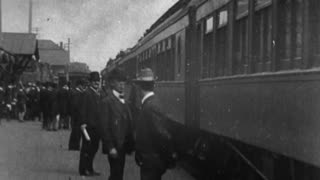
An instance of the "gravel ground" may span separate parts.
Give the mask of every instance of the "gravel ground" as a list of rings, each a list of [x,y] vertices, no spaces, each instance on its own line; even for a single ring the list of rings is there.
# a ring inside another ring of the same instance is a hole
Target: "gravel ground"
[[[78,167],[79,151],[67,151],[67,144],[70,132],[67,130],[62,130],[55,132],[41,130],[41,122],[23,122],[23,123],[13,120],[8,122],[3,120],[0,126],[0,180],[71,180],[82,179],[105,180],[108,178],[109,168],[107,157],[99,151],[95,158],[95,169],[103,174],[98,177],[88,177],[84,178],[79,176],[77,170]],[[127,156],[124,179],[127,180],[139,180],[139,170],[134,161],[133,156]],[[184,170],[178,168],[167,171],[162,180],[193,180]]]

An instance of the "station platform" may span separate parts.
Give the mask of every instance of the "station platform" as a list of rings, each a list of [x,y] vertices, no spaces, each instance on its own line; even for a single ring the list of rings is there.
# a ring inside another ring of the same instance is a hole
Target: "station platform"
[[[93,177],[81,177],[78,173],[79,151],[68,151],[68,141],[70,133],[70,130],[49,131],[41,130],[41,122],[19,122],[16,120],[9,120],[11,121],[2,120],[0,127],[0,180],[79,180],[77,179],[107,180],[109,175],[109,166],[107,156],[102,154],[100,149],[95,158],[95,169],[103,174],[101,176]],[[132,156],[127,156],[124,178],[126,180],[140,180],[139,169],[135,163],[133,154]],[[177,167],[176,169],[168,170],[162,179],[165,180],[194,180],[191,176],[181,168]]]

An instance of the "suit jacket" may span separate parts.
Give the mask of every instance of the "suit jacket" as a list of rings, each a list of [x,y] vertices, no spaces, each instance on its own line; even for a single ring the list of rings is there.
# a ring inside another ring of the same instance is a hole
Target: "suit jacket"
[[[90,87],[86,89],[83,94],[83,99],[81,104],[80,119],[81,123],[79,124],[85,124],[87,125],[87,129],[97,129],[99,125],[99,119],[101,116],[101,98],[98,92],[95,91]]]
[[[81,104],[83,104],[82,99],[83,101],[83,94],[84,92],[79,89],[73,89],[71,90],[70,107],[70,114],[73,120],[73,121],[77,121],[77,123],[79,123],[81,115]]]
[[[126,152],[131,152],[133,149],[133,139],[132,120],[131,113],[128,105],[120,102],[120,100],[115,97],[111,91],[104,97],[102,101],[103,105],[102,106],[102,115],[100,129],[103,146],[103,153],[108,153],[112,147],[118,150],[122,150]]]
[[[142,107],[139,118],[137,119],[135,127],[136,129],[136,149],[137,153],[146,154],[156,154],[165,159],[170,158],[174,151],[174,142],[171,134],[167,125],[168,118],[166,114],[161,110],[160,103],[156,97],[157,96],[152,96],[148,98],[143,102]]]
[[[44,112],[44,117],[48,117],[52,118],[57,115],[57,108],[56,91],[54,90],[43,89],[42,91],[41,89],[40,101],[43,114]]]
[[[69,111],[70,106],[69,108],[70,97],[69,90],[62,88],[57,91],[57,99],[58,103],[57,101],[59,108],[58,106],[59,114],[62,115],[66,115],[70,112]]]

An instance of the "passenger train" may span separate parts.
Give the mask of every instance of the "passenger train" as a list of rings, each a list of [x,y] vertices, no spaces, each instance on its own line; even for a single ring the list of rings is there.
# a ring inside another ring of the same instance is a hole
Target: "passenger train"
[[[183,155],[190,155],[190,164],[200,168],[193,174],[201,179],[256,179],[307,180],[320,179],[320,41],[320,0],[180,0],[158,19],[146,32],[136,45],[122,57],[106,67],[105,71],[109,71],[116,67],[122,67],[132,79],[141,68],[150,67],[157,76],[156,93],[160,96],[166,110],[172,120],[172,126],[177,134],[177,145]]]

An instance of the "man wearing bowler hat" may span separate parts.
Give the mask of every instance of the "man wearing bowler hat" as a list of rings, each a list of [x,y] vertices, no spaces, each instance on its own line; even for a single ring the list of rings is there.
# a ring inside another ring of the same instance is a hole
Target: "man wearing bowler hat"
[[[107,81],[108,81],[110,88],[110,92],[104,97],[102,101],[103,102],[102,109],[103,114],[101,120],[101,134],[103,145],[103,153],[108,154],[108,158],[110,166],[110,173],[109,180],[122,180],[123,176],[125,161],[125,157],[127,153],[130,154],[133,150],[133,138],[132,119],[130,110],[128,105],[124,97],[125,88],[126,82],[126,77],[124,73],[119,69],[114,69],[109,73]]]
[[[96,172],[93,167],[93,163],[94,157],[99,147],[100,136],[99,133],[99,128],[98,130],[100,120],[99,119],[101,115],[100,106],[101,108],[101,100],[99,92],[100,76],[98,72],[91,72],[89,78],[90,83],[88,88],[84,91],[80,114],[80,127],[82,131],[82,146],[80,152],[79,172],[81,176],[97,176],[101,173]]]
[[[161,105],[156,96],[154,92],[154,85],[155,81],[153,73],[151,69],[147,68],[141,70],[135,82],[141,94],[142,100],[141,99],[142,106],[139,118],[137,120],[135,125],[136,135],[136,161],[140,168],[140,172],[141,180],[161,180],[162,175],[164,174],[167,168],[172,167],[176,158],[176,154],[174,150],[173,141],[172,136],[167,127],[166,122],[168,119],[165,113],[160,109]]]

